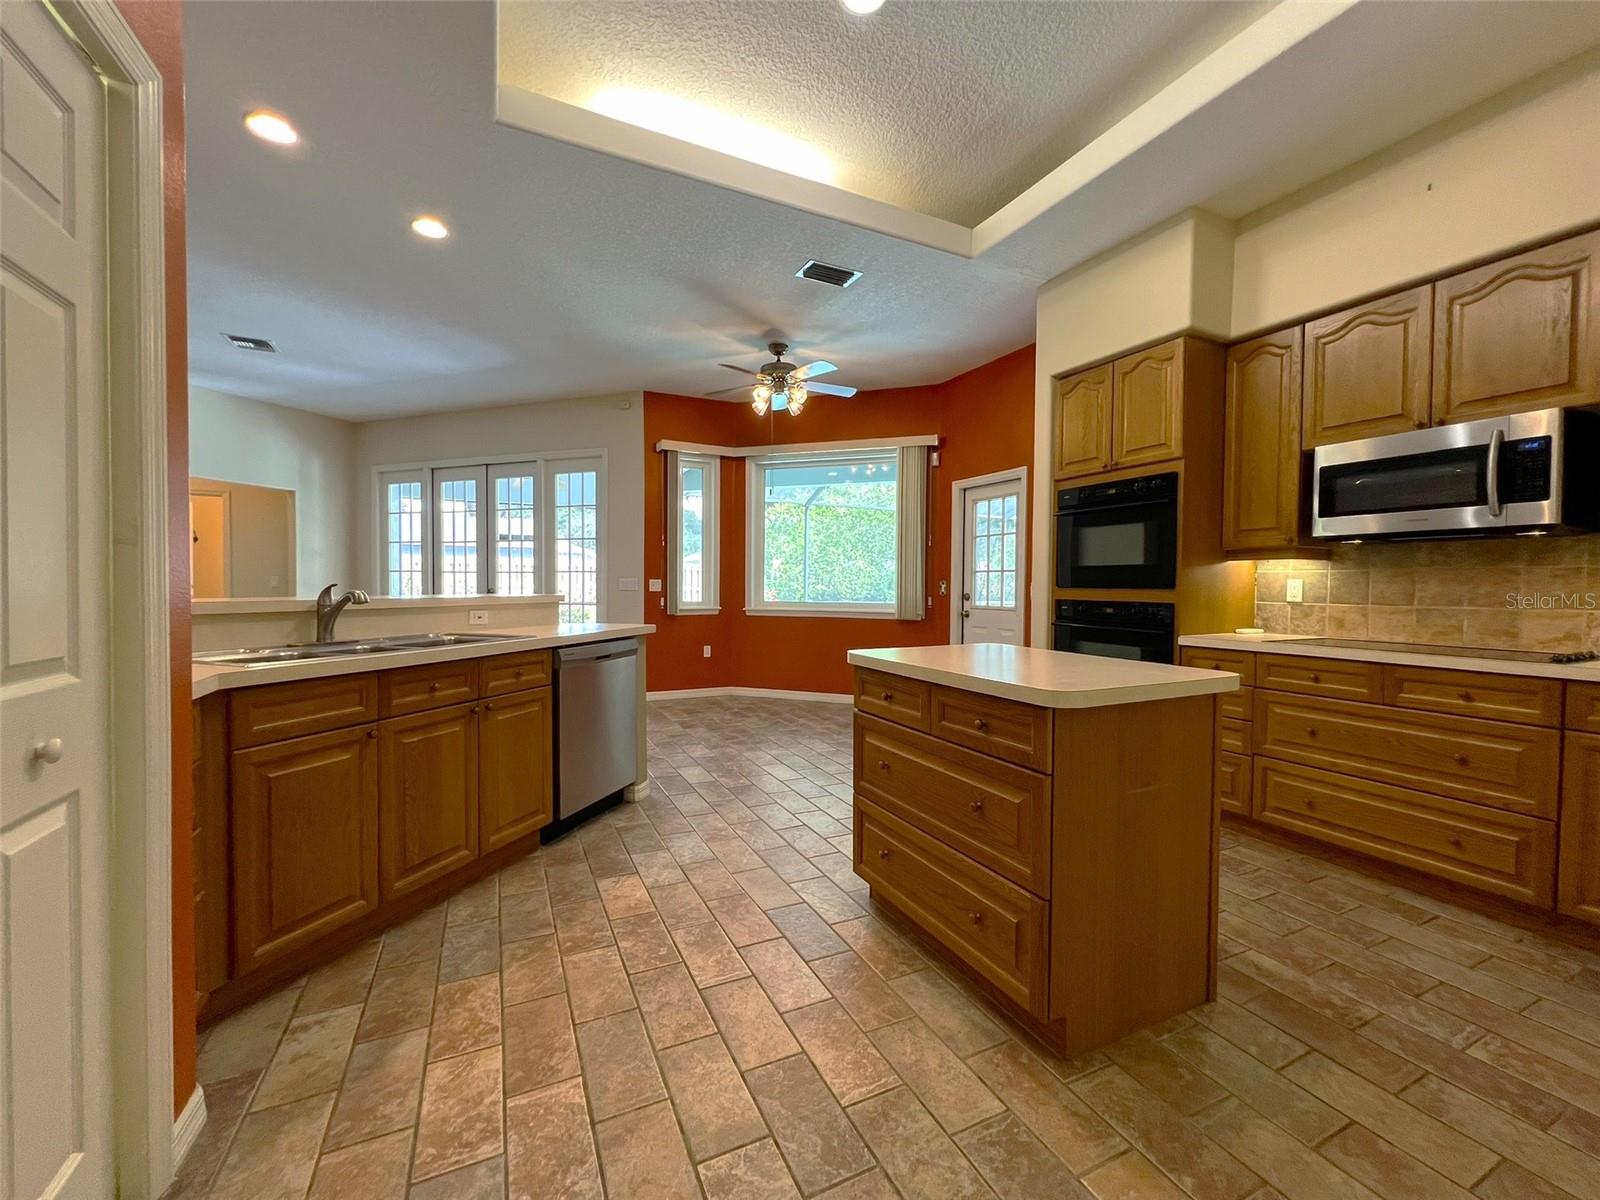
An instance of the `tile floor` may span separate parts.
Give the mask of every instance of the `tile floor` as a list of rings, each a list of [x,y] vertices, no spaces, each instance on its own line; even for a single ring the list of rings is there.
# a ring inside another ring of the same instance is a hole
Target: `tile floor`
[[[528,1198],[970,1197],[1073,1198],[1479,1197],[1483,1200],[1600,1199],[1600,956],[1233,831],[1225,835],[1220,999],[1076,1062],[1042,1061],[996,1013],[876,918],[849,864],[849,708],[833,705],[695,699],[651,705],[652,796],[614,812],[211,1029],[200,1054],[211,1118],[173,1194],[186,1200]]]

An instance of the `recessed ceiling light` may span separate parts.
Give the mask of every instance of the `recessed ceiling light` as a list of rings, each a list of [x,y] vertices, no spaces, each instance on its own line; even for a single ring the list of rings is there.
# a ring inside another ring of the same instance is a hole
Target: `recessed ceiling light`
[[[876,12],[883,6],[884,0],[841,0],[842,6],[852,13],[860,15],[866,15]]]
[[[417,234],[425,238],[436,240],[445,239],[449,234],[449,229],[441,220],[434,216],[422,215],[412,220],[411,227]]]
[[[294,145],[300,140],[298,132],[283,116],[269,110],[261,109],[248,113],[244,119],[244,124],[248,131],[262,140],[281,145]]]

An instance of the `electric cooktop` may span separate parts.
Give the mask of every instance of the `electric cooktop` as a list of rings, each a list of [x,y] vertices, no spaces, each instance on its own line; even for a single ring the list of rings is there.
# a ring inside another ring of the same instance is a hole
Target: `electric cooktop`
[[[1310,645],[1359,650],[1372,650],[1404,653],[1481,658],[1508,661],[1559,664],[1582,663],[1600,659],[1600,653],[1590,650],[1571,653],[1558,653],[1459,646],[1330,638],[1295,639],[1295,645]]]

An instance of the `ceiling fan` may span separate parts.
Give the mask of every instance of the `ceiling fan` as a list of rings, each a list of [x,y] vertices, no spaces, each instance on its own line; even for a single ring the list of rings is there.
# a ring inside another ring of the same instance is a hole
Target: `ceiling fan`
[[[749,388],[752,407],[758,415],[764,415],[770,408],[775,411],[787,411],[793,416],[799,416],[812,393],[849,397],[856,394],[857,389],[849,386],[813,382],[815,377],[838,370],[835,364],[822,360],[800,367],[783,359],[789,348],[786,343],[774,341],[767,348],[774,358],[754,371],[731,363],[721,363],[722,367],[754,377],[754,385],[743,385],[711,392],[707,396],[719,396]]]

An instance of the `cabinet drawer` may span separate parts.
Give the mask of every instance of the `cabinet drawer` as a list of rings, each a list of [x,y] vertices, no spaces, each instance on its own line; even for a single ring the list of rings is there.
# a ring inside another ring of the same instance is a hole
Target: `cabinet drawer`
[[[376,675],[366,673],[236,689],[229,694],[232,747],[239,749],[371,722],[378,716]]]
[[[854,751],[855,792],[1039,895],[1049,894],[1051,779],[858,713],[855,718]]]
[[[1048,709],[936,685],[932,693],[932,732],[937,736],[1040,771],[1049,771],[1051,762],[1051,713]]]
[[[1257,667],[1256,686],[1307,695],[1344,699],[1377,701],[1382,699],[1381,667],[1375,664],[1327,658],[1310,658],[1281,655],[1263,655]]]
[[[551,678],[551,659],[549,650],[536,650],[493,657],[480,661],[481,695],[485,697],[550,685]]]
[[[1242,685],[1249,686],[1255,682],[1256,655],[1250,653],[1198,648],[1184,648],[1181,653],[1181,665],[1195,668],[1234,672],[1240,676]]]
[[[1569,729],[1595,733],[1600,733],[1600,683],[1569,683],[1567,687],[1564,724]]]
[[[1004,993],[1041,1020],[1048,1018],[1048,904],[866,801],[856,801],[855,864],[858,873],[931,936],[940,941]]]
[[[1217,750],[1240,754],[1248,754],[1252,752],[1252,727],[1250,722],[1223,717],[1219,717],[1217,723]]]
[[[1256,816],[1261,821],[1504,896],[1548,907],[1554,892],[1555,826],[1552,822],[1434,796],[1259,756],[1255,761]]]
[[[381,672],[378,677],[381,715],[387,718],[471,701],[478,696],[478,663],[474,660],[462,660]]]
[[[1560,724],[1562,701],[1562,684],[1557,680],[1394,665],[1383,668],[1384,699],[1387,704],[1425,711],[1552,727]]]
[[[1253,698],[1256,690],[1245,685],[1233,692],[1216,694],[1218,719],[1230,719],[1240,721],[1249,721],[1253,719]]]
[[[866,668],[857,668],[855,674],[855,706],[858,710],[927,732],[931,726],[931,685],[924,682]]]
[[[1228,752],[1218,752],[1214,770],[1215,790],[1218,803],[1223,810],[1245,816],[1251,815],[1251,789],[1252,779],[1251,758],[1246,755]]]
[[[1538,817],[1553,818],[1556,812],[1561,735],[1556,731],[1466,718],[1448,718],[1371,705],[1260,693],[1257,698],[1254,741],[1255,754],[1275,756]]]

